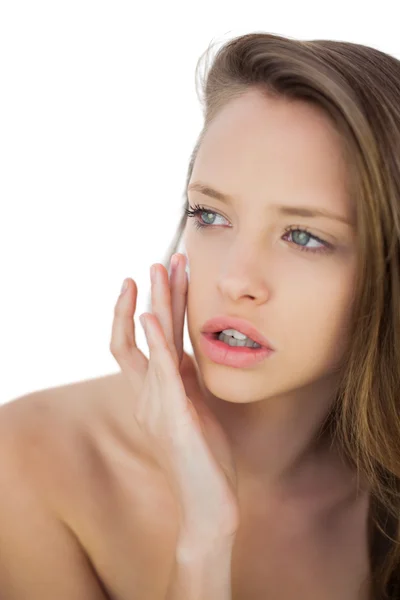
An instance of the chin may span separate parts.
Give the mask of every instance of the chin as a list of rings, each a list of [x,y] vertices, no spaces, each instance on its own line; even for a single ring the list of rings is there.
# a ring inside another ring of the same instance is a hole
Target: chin
[[[255,380],[254,372],[247,371],[216,365],[206,365],[200,363],[199,367],[204,385],[212,395],[222,400],[233,403],[247,404],[265,399],[267,387],[266,382],[258,381]]]

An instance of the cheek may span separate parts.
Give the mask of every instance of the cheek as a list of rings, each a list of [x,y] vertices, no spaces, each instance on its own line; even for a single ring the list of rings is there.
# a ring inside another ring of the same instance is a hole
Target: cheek
[[[210,252],[207,251],[207,246],[200,243],[201,239],[196,238],[195,234],[189,230],[187,230],[184,238],[183,253],[186,257],[186,271],[188,275],[189,287],[189,296],[192,290],[192,296],[200,294],[204,295],[204,285],[211,285],[212,275],[211,268],[215,263],[211,261]]]
[[[310,297],[296,309],[297,318],[290,336],[290,344],[294,352],[303,354],[304,360],[308,356],[314,359],[321,369],[329,369],[337,365],[340,361],[348,341],[350,310],[350,294],[348,294],[348,287],[342,287],[330,288],[328,283],[325,288],[320,288],[320,294],[314,296],[315,300],[310,303]],[[289,334],[286,330],[285,335]],[[330,289],[330,293],[326,292]]]
[[[189,258],[188,258],[190,274],[188,282],[187,311],[188,327],[192,326],[196,326],[205,319],[211,317],[210,311],[212,311],[215,304],[216,290],[216,284],[215,275],[212,270],[213,266],[209,259],[205,259],[204,255],[195,254],[191,256],[188,252]]]
[[[215,294],[215,283],[213,286],[213,281],[211,276],[203,271],[200,265],[191,261],[190,263],[192,270],[188,280],[188,295],[187,299],[188,311],[194,312],[197,309],[203,307],[203,311],[207,309],[207,305]]]

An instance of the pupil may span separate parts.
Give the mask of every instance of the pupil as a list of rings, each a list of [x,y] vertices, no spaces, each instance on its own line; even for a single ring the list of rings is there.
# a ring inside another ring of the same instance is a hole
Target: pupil
[[[309,236],[310,235],[302,231],[295,231],[293,235],[297,235],[299,239],[298,240],[299,243],[304,243],[306,244],[308,240],[307,239]]]
[[[214,219],[214,214],[212,213],[208,213],[204,212],[202,213],[206,215],[206,219],[208,219],[209,218],[212,222],[213,217]]]

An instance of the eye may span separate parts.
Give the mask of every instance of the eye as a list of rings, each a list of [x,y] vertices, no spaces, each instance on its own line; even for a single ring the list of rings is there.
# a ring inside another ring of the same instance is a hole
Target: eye
[[[188,208],[190,209],[185,208],[185,212],[188,217],[194,217],[195,219],[194,224],[197,229],[201,229],[204,227],[209,227],[210,225],[214,225],[214,223],[210,223],[198,220],[200,213],[204,213],[206,215],[206,219],[211,219],[216,216],[220,216],[223,220],[224,217],[218,213],[214,211],[199,205],[195,204],[193,208]],[[201,214],[201,219],[203,216]]]
[[[300,245],[295,240],[294,244],[298,250],[316,253],[323,253],[332,252],[334,248],[331,244],[314,235],[311,234],[306,228],[298,226],[289,226],[284,230],[289,234],[301,234],[296,238],[299,239],[300,237]],[[308,242],[312,240],[317,243],[318,246],[308,246],[302,245],[302,241]]]
[[[334,251],[334,246],[328,242],[310,233],[307,228],[299,226],[289,226],[284,230],[286,234],[301,234],[296,238],[300,238],[300,243],[289,241],[297,250],[315,253],[330,253]],[[222,215],[203,206],[195,204],[193,208],[185,208],[185,213],[187,216],[195,219],[194,224],[197,229],[206,229],[215,226],[215,217],[219,217],[226,220]],[[320,246],[307,246],[302,244],[303,240],[307,244],[311,239]]]

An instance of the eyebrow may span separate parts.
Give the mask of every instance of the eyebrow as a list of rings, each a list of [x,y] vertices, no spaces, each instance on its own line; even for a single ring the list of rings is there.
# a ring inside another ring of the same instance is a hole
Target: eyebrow
[[[287,215],[292,215],[308,217],[323,217],[339,221],[353,228],[353,224],[344,217],[326,210],[303,206],[293,206],[274,204],[270,206],[279,212],[279,213]],[[191,190],[196,191],[225,203],[234,203],[233,197],[223,193],[207,185],[200,182],[194,182],[188,186],[187,191]]]

